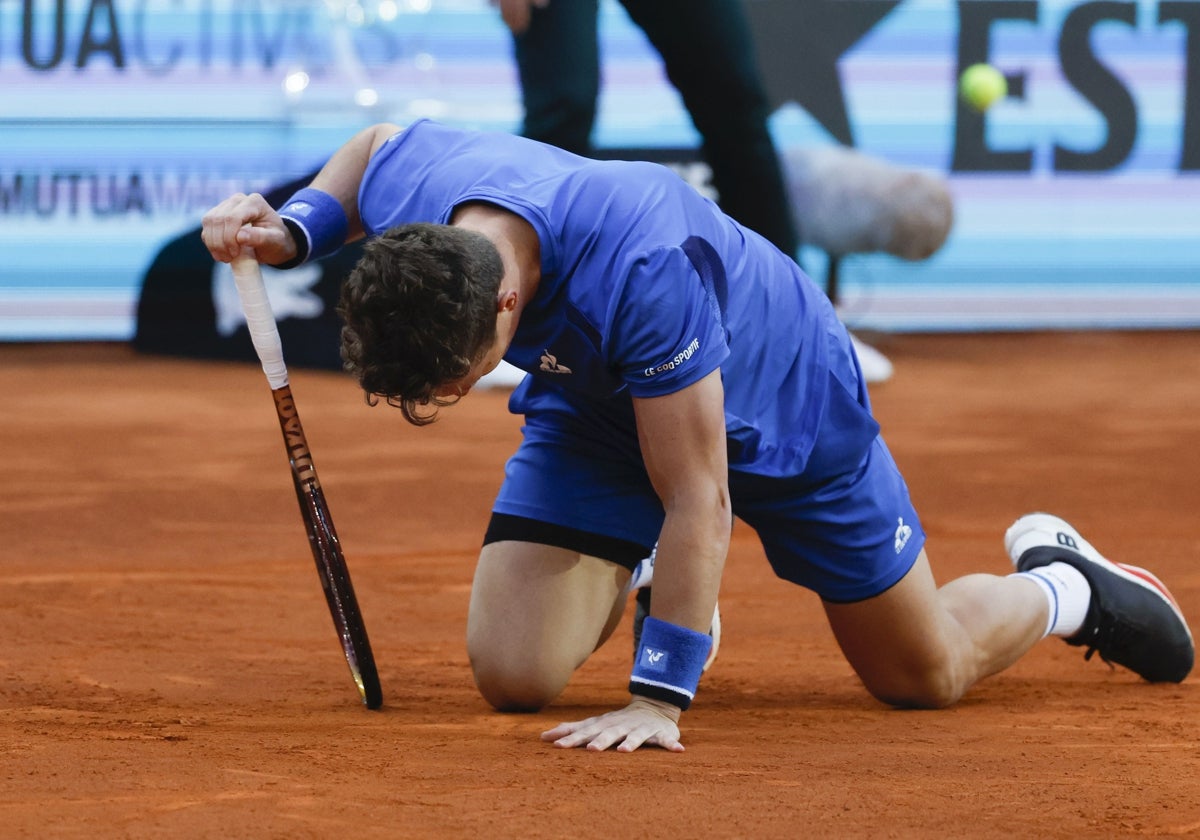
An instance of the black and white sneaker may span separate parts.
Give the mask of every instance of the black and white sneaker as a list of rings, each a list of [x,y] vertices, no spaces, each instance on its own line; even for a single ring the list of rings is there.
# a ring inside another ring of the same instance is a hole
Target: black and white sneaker
[[[635,599],[636,603],[633,628],[633,649],[635,663],[637,658],[644,620],[649,615],[651,594],[651,587],[639,588]],[[712,638],[712,646],[703,667],[702,672],[707,671],[717,656],[721,635],[721,625],[719,605],[714,607],[713,619],[708,633]]]
[[[1060,518],[1044,513],[1033,513],[1019,518],[1005,534],[1005,547],[1017,571],[1026,571],[1055,562],[1064,562],[1079,570],[1091,586],[1093,596],[1081,631],[1066,640],[1068,644],[1087,647],[1086,659],[1097,652],[1104,661],[1124,666],[1150,682],[1180,682],[1188,676],[1194,664],[1194,644],[1191,632],[1177,604],[1164,584],[1148,570],[1107,560],[1070,525]]]

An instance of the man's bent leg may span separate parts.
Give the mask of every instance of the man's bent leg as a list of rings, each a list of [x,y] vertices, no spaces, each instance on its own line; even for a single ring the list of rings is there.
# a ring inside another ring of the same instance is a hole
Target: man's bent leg
[[[573,672],[609,637],[619,621],[625,604],[630,571],[615,563],[554,546],[508,540],[484,545],[477,565],[469,606],[467,645],[476,684],[486,700],[500,711],[536,711],[559,696]]]
[[[823,603],[838,644],[870,693],[883,702],[902,707],[938,708],[953,704],[978,680],[1007,668],[1044,636],[1048,615],[1048,602],[1035,583],[1024,578],[976,574],[957,579],[938,589],[935,584],[924,550],[912,568],[897,584],[878,596],[854,603]]]

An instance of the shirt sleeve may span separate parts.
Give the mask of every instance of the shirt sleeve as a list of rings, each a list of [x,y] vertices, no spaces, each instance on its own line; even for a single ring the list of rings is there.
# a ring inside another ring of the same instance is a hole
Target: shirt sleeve
[[[637,260],[631,269],[613,315],[610,354],[633,397],[651,397],[674,393],[701,379],[719,367],[729,354],[722,314],[710,283],[706,283],[680,247],[658,249]]]

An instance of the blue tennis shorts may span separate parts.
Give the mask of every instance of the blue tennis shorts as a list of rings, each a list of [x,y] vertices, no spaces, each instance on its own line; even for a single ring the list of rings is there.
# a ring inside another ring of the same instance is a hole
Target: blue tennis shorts
[[[665,514],[642,463],[630,401],[588,401],[527,377],[513,397],[513,407],[526,413],[522,444],[506,464],[505,478],[493,509],[493,523],[532,520],[523,537],[521,526],[501,528],[505,535],[487,539],[523,539],[574,548],[630,567],[657,542]],[[733,512],[757,532],[776,576],[808,588],[830,602],[854,602],[880,594],[898,582],[913,567],[926,538],[898,467],[879,434],[867,435],[859,446],[825,446],[819,433],[808,471],[793,478],[774,478],[731,470],[729,482]],[[869,416],[869,401],[852,353],[845,362],[850,368],[830,377],[831,398],[842,400],[843,408],[830,414],[828,440],[844,441],[845,406]],[[596,535],[598,548],[589,551],[586,535]],[[606,548],[613,546],[634,546],[633,552]]]

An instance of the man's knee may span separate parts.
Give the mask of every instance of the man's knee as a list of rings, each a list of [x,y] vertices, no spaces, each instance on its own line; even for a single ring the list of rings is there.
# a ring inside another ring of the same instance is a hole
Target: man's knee
[[[573,670],[568,664],[550,662],[522,651],[490,648],[484,645],[468,644],[468,653],[475,682],[483,698],[497,710],[507,712],[535,712],[549,704],[562,692]]]
[[[859,675],[870,694],[882,702],[900,708],[927,709],[937,709],[951,706],[961,698],[966,688],[949,661],[929,664],[922,668],[871,676]]]

